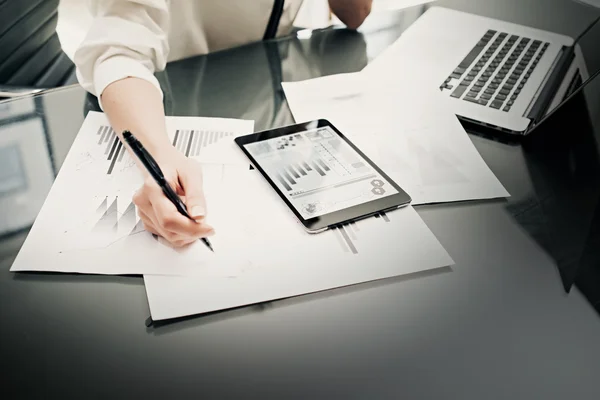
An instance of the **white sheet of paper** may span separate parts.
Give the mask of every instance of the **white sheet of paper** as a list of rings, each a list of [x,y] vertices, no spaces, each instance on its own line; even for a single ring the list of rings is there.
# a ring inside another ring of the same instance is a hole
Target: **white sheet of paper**
[[[212,254],[200,241],[181,250],[172,249],[162,238],[156,238],[144,230],[131,199],[134,193],[142,184],[141,174],[133,159],[112,131],[104,114],[90,111],[22,248],[10,271],[45,271],[100,274],[155,274],[178,275],[194,274],[228,276],[238,274],[228,266],[243,266],[245,261],[239,257],[233,265],[229,260],[219,268],[214,268],[222,263],[223,255]],[[203,162],[218,161],[248,167],[247,159],[234,143],[233,137],[253,132],[253,121],[188,117],[167,117],[167,127],[170,138],[180,151]]]
[[[436,0],[374,0],[372,4],[372,12],[403,9],[423,4],[432,3]]]
[[[160,320],[208,312],[293,296],[451,265],[453,261],[411,206],[385,214],[378,218],[371,218],[348,224],[338,229],[318,234],[308,234],[292,213],[258,172],[223,166],[221,171],[216,167],[205,171],[206,191],[210,205],[209,215],[217,233],[212,239],[216,253],[245,254],[251,261],[234,277],[215,276],[201,277],[144,276],[152,318]]]
[[[283,84],[288,103],[296,121],[301,122],[323,118],[328,120],[334,125],[412,197],[414,205],[431,203],[507,197],[508,193],[482,159],[456,117],[444,107],[438,96],[408,82],[396,83],[375,81],[362,73],[335,75],[303,81]]]

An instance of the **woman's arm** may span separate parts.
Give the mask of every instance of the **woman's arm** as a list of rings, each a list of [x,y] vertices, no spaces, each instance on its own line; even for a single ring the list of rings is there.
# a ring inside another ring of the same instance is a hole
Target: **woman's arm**
[[[136,77],[151,83],[162,98],[162,92],[154,73],[165,68],[169,51],[167,32],[169,28],[169,8],[166,0],[120,0],[116,1],[100,0],[92,0],[90,9],[94,18],[91,26],[84,40],[75,53],[74,60],[77,70],[77,77],[84,89],[98,97],[100,101],[100,106],[104,109],[101,97],[104,91],[110,84],[129,77]]]
[[[104,90],[100,98],[104,111],[108,117],[113,128],[120,135],[125,130],[130,130],[144,145],[157,160],[161,159],[163,154],[174,150],[168,139],[161,93],[148,81],[134,77],[128,77],[109,84]]]
[[[154,75],[154,71],[164,69],[169,49],[167,37],[169,17],[167,1],[163,0],[123,0],[113,1],[95,0],[92,5],[94,21],[86,38],[75,54],[78,78],[83,87],[91,93],[96,95],[112,126],[119,135],[125,130],[131,130],[156,159],[169,182],[183,198],[195,222],[181,216],[138,162],[138,165],[146,178],[144,183],[133,199],[138,208],[138,212],[147,230],[164,237],[176,246],[184,245],[213,233],[213,229],[204,220],[206,210],[204,199],[200,166],[174,149],[168,138],[160,86]]]
[[[169,240],[173,245],[182,246],[193,242],[202,237],[211,236],[214,232],[213,228],[205,223],[206,207],[202,186],[202,173],[200,164],[186,157],[172,146],[166,133],[164,113],[161,96],[152,84],[142,79],[130,77],[115,82],[106,87],[101,97],[104,110],[109,117],[111,124],[117,133],[127,129],[135,134],[157,161],[170,184],[182,196],[190,214],[196,221],[192,221],[179,214],[172,203],[168,200],[154,181],[138,163],[146,178],[144,184],[133,198],[146,229]]]

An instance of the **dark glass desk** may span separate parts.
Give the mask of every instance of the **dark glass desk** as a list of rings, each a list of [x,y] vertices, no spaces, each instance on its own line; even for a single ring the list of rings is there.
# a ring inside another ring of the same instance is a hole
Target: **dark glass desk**
[[[28,273],[14,274],[8,271],[88,110],[98,107],[93,98],[76,86],[0,104],[0,160],[12,160],[12,169],[0,171],[3,183],[0,192],[0,355],[4,368],[0,377],[2,397],[150,398],[167,396],[175,398],[317,398],[600,399],[600,319],[593,306],[600,304],[598,269],[560,271],[578,283],[567,295],[555,260],[568,258],[572,249],[554,236],[580,215],[570,213],[555,226],[545,218],[571,208],[573,204],[591,206],[598,195],[588,183],[597,176],[597,147],[600,129],[599,81],[590,86],[587,122],[554,121],[555,135],[567,130],[571,139],[557,146],[546,143],[525,146],[501,143],[472,133],[471,139],[493,171],[512,195],[510,199],[417,207],[419,213],[457,263],[450,268],[198,317],[148,328],[143,324],[149,314],[141,278]],[[229,117],[255,119],[256,130],[293,123],[279,82],[359,70],[396,39],[425,8],[418,7],[371,19],[360,34],[337,29],[318,32],[299,32],[297,36],[172,63],[161,77],[168,114]],[[597,10],[566,1],[440,1],[453,7],[575,36],[598,16]],[[588,170],[572,188],[559,179],[578,165]],[[581,233],[568,231],[564,236],[570,238]],[[18,129],[28,123],[35,128]]]

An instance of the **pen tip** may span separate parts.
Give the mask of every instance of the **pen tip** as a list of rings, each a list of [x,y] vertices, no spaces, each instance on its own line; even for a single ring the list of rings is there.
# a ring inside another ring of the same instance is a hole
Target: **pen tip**
[[[207,238],[203,238],[202,240],[205,244],[210,250],[210,251],[214,252],[214,250],[212,244]]]

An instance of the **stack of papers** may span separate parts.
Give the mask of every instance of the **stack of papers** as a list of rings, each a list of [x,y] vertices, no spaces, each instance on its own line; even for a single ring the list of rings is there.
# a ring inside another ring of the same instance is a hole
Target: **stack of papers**
[[[167,123],[170,138],[177,149],[202,163],[209,222],[218,233],[210,239],[216,251],[212,254],[200,241],[183,249],[173,249],[164,239],[152,235],[144,230],[131,199],[133,194],[142,184],[141,174],[102,114],[91,112],[87,117],[28,237],[10,271],[45,271],[96,274],[143,274],[152,318],[159,320],[247,305],[451,265],[453,261],[411,206],[315,235],[308,234],[290,211],[258,172],[250,169],[248,161],[231,139],[253,131],[253,121],[181,117],[169,117]]]
[[[212,254],[200,243],[175,252],[164,239],[156,237],[145,231],[132,201],[132,197],[142,184],[142,176],[133,158],[115,134],[104,114],[90,112],[87,117],[18,256],[10,271],[44,271],[103,274],[139,274],[188,275],[210,267],[216,261]],[[231,138],[253,132],[253,121],[180,117],[169,117],[167,121],[168,132],[172,141],[179,150],[204,162],[211,163],[217,159],[231,162],[239,156]]]
[[[424,90],[422,86],[403,81],[401,86],[393,82],[380,82],[374,79],[373,74],[360,73],[332,75],[300,82],[283,83],[285,94],[296,122],[303,122],[321,118],[328,120],[345,135],[412,197],[414,205],[433,203],[505,197],[509,195],[482,159],[455,115],[444,107],[443,99],[434,92]]]
[[[179,151],[201,163],[208,210],[208,222],[215,227],[216,235],[210,239],[216,252],[210,252],[200,241],[182,249],[174,249],[164,240],[145,231],[130,199],[142,183],[141,175],[134,161],[113,131],[104,114],[90,112],[86,119],[36,221],[11,270],[16,271],[46,271],[95,274],[143,274],[152,318],[161,320],[243,306],[452,265],[453,261],[411,206],[338,227],[320,234],[308,234],[258,171],[249,168],[249,162],[232,139],[254,131],[253,121],[187,117],[167,117],[168,133],[173,144]],[[397,61],[400,44],[381,56],[377,63],[359,73],[336,75],[283,85],[290,108],[297,122],[326,118],[413,198],[413,205],[505,197],[509,195],[481,158],[457,119],[446,107],[438,93],[422,89],[429,86],[401,78],[412,76],[409,65],[402,66]]]

